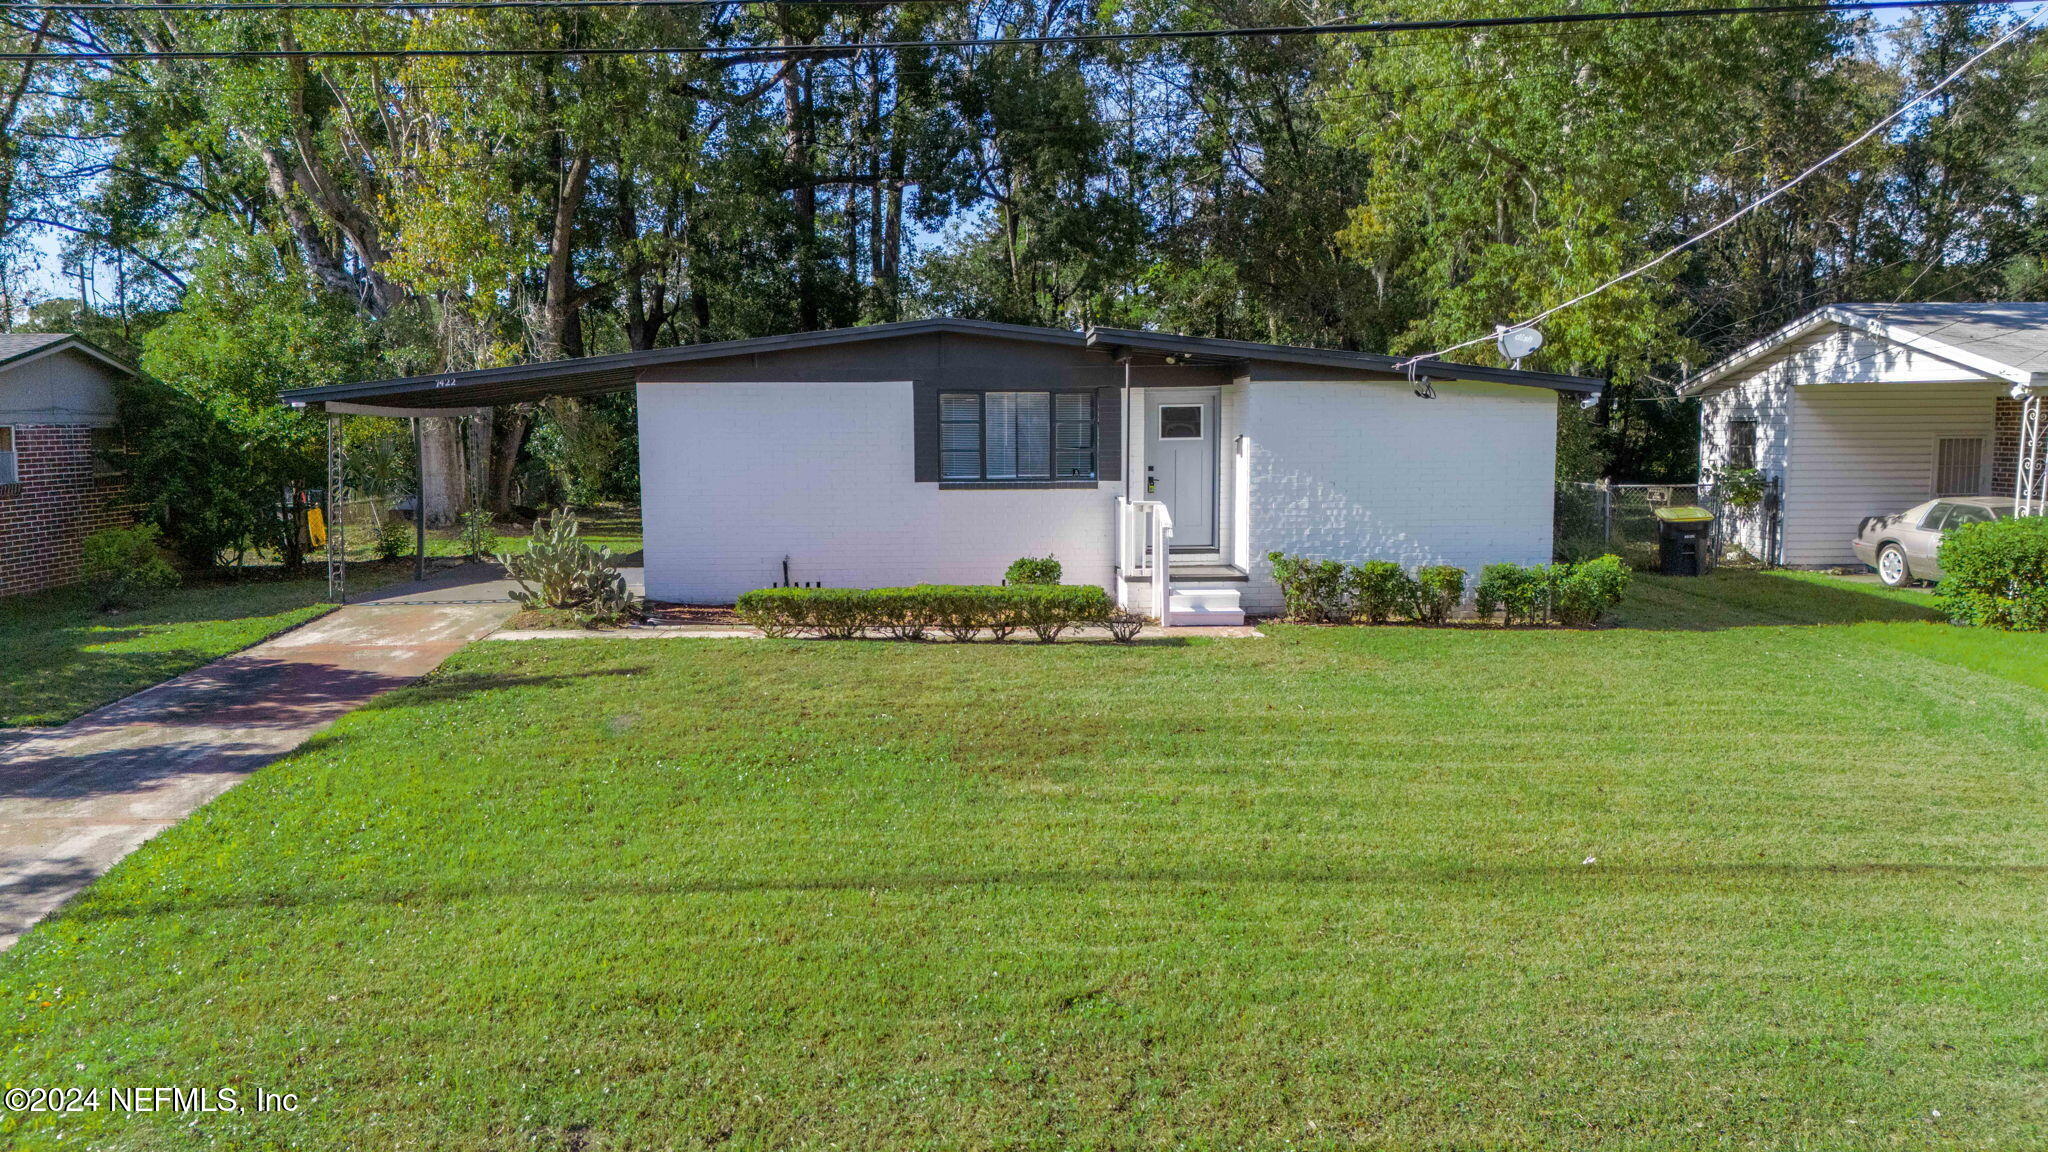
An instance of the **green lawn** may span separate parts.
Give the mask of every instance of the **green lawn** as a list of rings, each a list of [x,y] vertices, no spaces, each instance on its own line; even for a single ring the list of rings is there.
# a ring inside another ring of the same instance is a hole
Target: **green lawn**
[[[1582,632],[1274,627],[1270,638],[1119,647],[727,641],[496,643],[473,646],[424,685],[385,697],[146,846],[0,961],[0,1074],[8,1083],[225,1085],[301,1094],[298,1114],[0,1116],[0,1144],[30,1148],[841,1148],[2036,1149],[2048,1139],[2048,638],[1963,633],[1925,622],[1926,601],[1822,579],[1731,573],[1701,583],[1644,579],[1621,628]]]
[[[639,553],[644,543],[641,518],[637,506],[604,505],[577,512],[583,540],[593,546],[609,547],[616,556],[624,557]],[[376,534],[365,510],[348,524],[344,537],[352,563],[376,556]],[[430,528],[427,535],[427,552],[430,557],[451,558],[466,555],[456,528]],[[500,550],[515,553],[524,552],[530,543],[531,525],[507,522],[495,525]],[[408,559],[412,556],[413,537],[408,533],[403,554]]]
[[[8,657],[0,667],[0,727],[59,723],[249,645],[328,611],[325,577],[291,580],[202,581],[162,594],[145,608],[112,613],[99,611],[86,592],[73,588],[0,600],[0,648]]]

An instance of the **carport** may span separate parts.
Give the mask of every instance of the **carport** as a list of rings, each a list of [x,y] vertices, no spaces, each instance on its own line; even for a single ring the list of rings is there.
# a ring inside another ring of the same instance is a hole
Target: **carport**
[[[279,395],[290,406],[320,412],[326,417],[326,557],[329,600],[347,603],[346,546],[342,499],[348,470],[343,421],[354,415],[409,420],[414,448],[414,486],[415,580],[426,579],[426,421],[438,419],[460,421],[466,433],[472,421],[489,421],[498,406],[538,402],[553,397],[580,397],[632,389],[638,367],[662,353],[634,353],[290,390]],[[468,464],[472,492],[481,486],[474,459]]]

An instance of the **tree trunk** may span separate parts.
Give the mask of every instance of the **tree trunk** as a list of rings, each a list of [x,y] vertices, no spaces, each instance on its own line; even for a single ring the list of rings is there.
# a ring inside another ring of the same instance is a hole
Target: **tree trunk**
[[[784,162],[792,184],[796,231],[797,318],[800,330],[812,331],[822,327],[816,280],[817,208],[816,186],[809,140],[809,64],[803,61],[783,70],[782,79],[785,139]],[[783,45],[800,43],[787,27],[787,11],[783,10]]]
[[[445,527],[451,525],[467,504],[466,479],[461,439],[461,421],[449,418],[429,418],[422,429],[425,517],[429,527]]]
[[[542,358],[579,357],[584,354],[580,318],[582,299],[574,281],[575,221],[584,199],[592,163],[589,152],[579,149],[568,160],[558,185],[552,221],[544,289],[542,346]]]
[[[490,461],[491,509],[495,515],[506,516],[512,513],[512,490],[516,465],[531,419],[527,404],[506,406],[500,409],[494,422]]]

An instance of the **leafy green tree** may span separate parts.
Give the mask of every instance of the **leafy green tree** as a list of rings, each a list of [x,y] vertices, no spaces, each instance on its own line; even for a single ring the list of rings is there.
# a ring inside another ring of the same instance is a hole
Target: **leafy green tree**
[[[324,485],[323,424],[317,417],[278,404],[277,390],[350,380],[373,372],[376,362],[366,328],[351,309],[313,291],[295,266],[276,261],[260,250],[224,242],[209,251],[196,273],[181,310],[145,338],[141,368],[154,379],[131,395],[128,421],[139,450],[133,471],[137,490],[189,560],[211,564],[258,547],[272,550],[291,566],[303,560],[299,527],[287,498],[292,492]]]

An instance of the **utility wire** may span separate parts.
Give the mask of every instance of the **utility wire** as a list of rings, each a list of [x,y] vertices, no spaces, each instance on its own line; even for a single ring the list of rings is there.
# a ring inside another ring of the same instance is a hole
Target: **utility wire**
[[[306,0],[300,3],[283,0],[196,0],[191,4],[165,0],[134,2],[115,0],[103,3],[20,3],[11,1],[0,4],[0,11],[58,12],[76,14],[115,12],[362,11],[512,9],[638,8],[707,8],[781,3],[792,9],[856,7],[880,7],[907,4],[966,4],[972,0],[395,0],[386,4],[369,0]]]
[[[712,46],[703,44],[647,47],[558,47],[107,51],[51,53],[23,52],[0,53],[0,62],[316,59],[447,57],[476,58],[651,55],[730,56],[740,52],[750,62],[909,49],[963,49],[1204,40],[1231,38],[1375,34],[1717,17],[1828,13],[1989,3],[2012,4],[2022,0],[1850,0],[1844,3],[1754,5],[1482,17],[1115,32],[1071,33],[1034,36],[831,42],[804,45]],[[540,2],[536,0],[462,0],[491,7]],[[32,11],[34,6],[14,6],[0,11]],[[593,3],[601,0],[555,0],[559,3]],[[278,5],[280,11],[301,6]]]
[[[1920,94],[1903,103],[1847,143],[1827,155],[1787,181],[1647,261],[1628,270],[1583,293],[1510,326],[1514,328],[1527,328],[1603,293],[1658,266],[1679,253],[1690,249],[1773,201],[1901,119],[1907,113],[1946,89],[1975,65],[2029,29],[2048,9],[2048,4],[2043,4]],[[1496,338],[1487,334],[1404,360],[1400,364],[1405,369]]]

